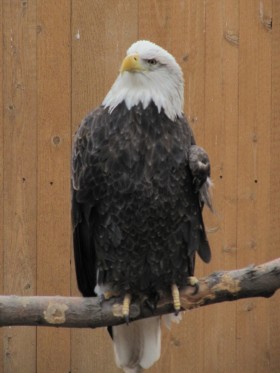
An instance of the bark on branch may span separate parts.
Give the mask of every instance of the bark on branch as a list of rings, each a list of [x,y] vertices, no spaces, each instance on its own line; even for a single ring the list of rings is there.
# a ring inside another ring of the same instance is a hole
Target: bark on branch
[[[54,296],[0,296],[0,327],[17,325],[24,326],[53,326],[60,327],[93,328],[119,324],[125,322],[121,316],[121,299],[116,298],[105,301],[101,304],[97,298],[68,297]],[[251,266],[238,270],[215,272],[210,275],[199,280],[199,292],[193,296],[193,287],[186,287],[180,291],[182,308],[186,310],[226,301],[232,301],[244,298],[257,297],[271,297],[280,286],[280,258],[257,266]],[[147,306],[133,303],[130,309],[131,321],[142,318],[165,314],[173,312],[172,300],[170,296],[163,296],[153,313]]]

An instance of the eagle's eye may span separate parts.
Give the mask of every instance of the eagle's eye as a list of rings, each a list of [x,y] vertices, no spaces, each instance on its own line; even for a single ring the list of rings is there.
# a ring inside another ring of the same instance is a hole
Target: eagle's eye
[[[157,60],[155,59],[147,59],[147,63],[151,65],[156,65],[157,64]]]

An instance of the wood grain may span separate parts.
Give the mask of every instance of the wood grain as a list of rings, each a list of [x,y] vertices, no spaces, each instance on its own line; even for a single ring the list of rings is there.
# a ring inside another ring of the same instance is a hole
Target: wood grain
[[[205,145],[211,161],[212,178],[215,186],[214,193],[215,196],[224,196],[225,184],[223,172],[231,164],[226,164],[226,142],[225,128],[228,128],[225,122],[226,105],[225,98],[227,98],[229,91],[225,92],[223,83],[225,70],[224,51],[226,46],[223,38],[225,19],[227,16],[224,1],[208,1],[205,6],[205,42],[206,46],[205,57],[205,104],[204,108],[205,112],[205,126],[204,131],[205,141]],[[225,362],[228,361],[227,367],[230,372],[230,358],[226,352],[228,347],[230,347],[232,342],[232,327],[226,319],[227,312],[232,313],[232,309],[228,304],[221,307],[215,307],[211,309],[204,310],[204,336],[203,340],[204,360],[204,371],[223,371]],[[225,211],[224,198],[219,198],[215,200],[215,208],[216,214],[207,214],[207,227],[214,233],[208,234],[213,250],[213,259],[207,269],[208,271],[214,268],[224,268],[230,254],[222,250],[222,245],[224,238],[225,220],[224,222]],[[228,325],[228,338],[225,340],[225,326]],[[214,338],[218,342],[214,344],[211,342]]]
[[[254,140],[256,136],[257,105],[256,94],[258,87],[258,75],[256,63],[258,56],[257,40],[258,32],[258,15],[256,6],[257,2],[253,0],[245,2],[239,1],[240,17],[239,72],[239,127],[238,146],[239,150],[238,155],[238,213],[237,217],[238,225],[237,258],[239,265],[242,265],[250,260],[253,264],[256,260],[257,246],[257,241],[256,237],[257,233],[256,196],[256,186],[254,182],[256,166],[256,159],[254,155],[256,147]],[[254,333],[257,327],[256,320],[256,302],[241,301],[237,306],[237,368],[239,372],[242,368],[246,370],[258,371],[258,359],[256,339]]]
[[[270,245],[270,255],[274,257],[280,257],[280,252],[279,248],[280,240],[279,219],[280,215],[280,193],[279,189],[280,181],[280,173],[278,169],[280,158],[279,152],[280,142],[280,61],[280,1],[274,0],[272,12],[272,48],[271,53],[272,57],[271,74],[271,102],[272,106],[271,121],[271,129],[270,166],[270,185],[269,189],[270,195],[270,217],[269,221],[270,227],[269,231],[270,235],[269,239]],[[280,369],[280,359],[279,355],[280,337],[280,320],[275,309],[279,308],[280,300],[280,293],[275,298],[271,300],[270,305],[269,314],[267,315],[269,328],[270,338],[269,350],[266,351],[269,362],[270,372],[277,373]]]
[[[201,146],[205,146],[205,126],[208,126],[205,122],[205,61],[206,63],[205,56],[206,48],[205,41],[206,37],[205,30],[205,3],[189,0],[187,3],[189,8],[183,13],[184,19],[183,21],[186,25],[187,30],[186,35],[186,52],[181,61],[184,67],[185,87],[185,113],[195,133],[197,143]],[[198,263],[198,271],[200,271],[200,263]],[[181,32],[180,28],[177,29]]]
[[[36,3],[30,3],[28,7],[22,2],[2,2],[3,10],[3,40],[4,44],[3,67],[3,92],[4,116],[3,120],[4,134],[4,187],[3,191],[4,201],[4,211],[3,230],[4,238],[3,247],[5,248],[3,260],[4,268],[4,294],[32,295],[36,293],[36,196],[37,192],[36,179],[37,162],[36,157],[37,146],[36,99]],[[36,372],[36,328],[8,328],[3,331],[4,355],[4,373],[31,373]]]
[[[271,13],[271,1],[249,1],[240,3],[240,28],[239,109],[239,142],[238,173],[239,177],[238,188],[239,197],[238,204],[238,221],[243,222],[238,227],[238,248],[244,248],[237,251],[238,257],[237,265],[269,258],[269,254],[264,243],[268,241],[270,235],[269,231],[270,209],[269,201],[270,155],[270,131],[266,130],[264,123],[270,123],[271,111],[271,32],[263,25],[263,19]],[[237,353],[238,369],[252,369],[258,372],[268,371],[269,363],[266,353],[260,353],[269,349],[269,336],[267,320],[268,310],[268,305],[260,301],[254,302],[248,302],[244,301],[237,305],[238,320],[237,327]]]
[[[257,229],[257,240],[259,247],[257,254],[256,262],[265,261],[272,259],[271,253],[267,246],[270,238],[270,161],[271,132],[267,130],[267,125],[271,125],[271,80],[272,82],[271,67],[272,35],[268,20],[272,20],[272,0],[264,0],[261,2],[257,2],[256,7],[258,11],[258,55],[257,59],[258,79],[258,87],[256,92],[257,108],[257,118],[256,129],[257,137],[256,148],[254,145],[254,156],[257,162],[256,175],[254,179],[254,183],[256,187],[256,215],[258,216]],[[270,370],[270,362],[267,353],[262,352],[269,351],[270,345],[269,315],[271,304],[258,300],[256,303],[256,311],[257,329],[251,337],[256,338],[258,355],[258,373]]]
[[[213,131],[210,125],[211,131],[216,133],[221,133],[218,146],[222,147],[222,153],[218,154],[218,159],[212,161],[213,167],[219,166],[214,175],[214,196],[221,194],[223,197],[221,206],[217,204],[216,211],[216,215],[211,217],[212,227],[220,228],[221,230],[215,241],[219,250],[213,250],[213,266],[226,269],[232,268],[236,267],[237,227],[237,153],[238,117],[238,87],[239,23],[238,14],[239,10],[238,5],[235,0],[228,0],[220,3],[220,16],[222,19],[222,23],[216,36],[219,40],[222,36],[220,47],[221,53],[220,55],[221,65],[219,73],[214,78],[220,86],[220,102],[221,106],[220,117],[215,119],[222,122],[217,124],[217,129]],[[219,342],[214,347],[218,363],[212,358],[212,370],[217,363],[219,371],[235,372],[236,366],[236,332],[235,328],[236,318],[236,305],[226,304],[220,309],[216,310],[216,321],[210,329],[210,339],[213,329],[217,330],[217,322],[219,326],[217,339]],[[216,184],[218,184],[219,190],[216,191]],[[209,18],[210,25],[211,23],[211,14]],[[206,317],[206,326],[208,319],[207,314]],[[228,351],[233,351],[229,355]],[[214,18],[215,23],[218,21]],[[207,367],[207,357],[206,362]]]
[[[38,88],[37,94],[38,110],[38,198],[37,265],[37,293],[46,295],[57,294],[70,295],[70,200],[69,196],[70,184],[70,171],[69,167],[71,148],[71,70],[70,26],[71,12],[69,1],[58,1],[37,2],[37,26],[38,38],[37,42]],[[37,335],[37,371],[57,373],[70,371],[70,331],[57,329],[51,330],[39,329]]]

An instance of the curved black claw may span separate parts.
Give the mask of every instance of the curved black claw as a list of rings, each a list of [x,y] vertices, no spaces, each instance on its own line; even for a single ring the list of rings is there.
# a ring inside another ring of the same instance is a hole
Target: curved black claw
[[[130,320],[129,313],[128,315],[124,315],[124,319],[126,324],[129,325]]]
[[[177,317],[179,314],[180,310],[176,309],[175,308],[174,315]]]

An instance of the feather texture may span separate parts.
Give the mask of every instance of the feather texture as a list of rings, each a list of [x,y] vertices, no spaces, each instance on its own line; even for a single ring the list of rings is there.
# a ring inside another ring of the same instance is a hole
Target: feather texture
[[[161,290],[169,290],[172,283],[182,286],[187,285],[187,277],[193,275],[196,251],[204,261],[210,261],[210,248],[205,234],[198,191],[195,190],[188,155],[194,140],[191,129],[184,117],[172,121],[152,103],[144,110],[141,103],[129,110],[123,102],[110,114],[107,108],[100,107],[85,119],[76,135],[73,153],[73,196],[72,209],[76,271],[79,288],[84,296],[93,296],[96,284],[106,284],[123,294],[131,290],[136,294],[140,292],[150,296]]]

